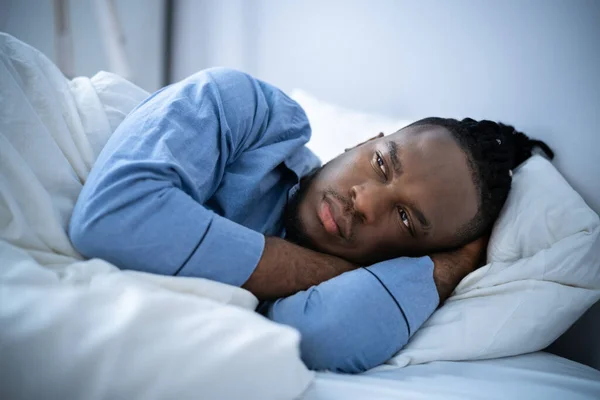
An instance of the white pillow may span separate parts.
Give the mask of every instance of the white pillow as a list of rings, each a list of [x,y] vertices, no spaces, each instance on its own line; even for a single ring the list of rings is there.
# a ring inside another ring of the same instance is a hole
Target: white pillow
[[[401,366],[439,360],[459,360],[493,358],[531,352],[545,348],[557,338],[600,298],[600,224],[598,216],[569,185],[551,163],[539,156],[534,156],[514,171],[513,186],[505,206],[494,228],[488,249],[488,264],[464,278],[451,297],[432,316],[389,364]],[[364,139],[360,132],[374,133],[394,120],[353,112],[315,99],[302,91],[294,91],[292,96],[304,107],[313,128],[314,151],[319,155],[329,157],[332,153],[327,146],[350,147]],[[360,126],[360,131],[353,130],[345,125],[347,120]],[[328,135],[331,130],[336,135],[334,141],[320,137]],[[352,132],[345,137],[343,132]]]

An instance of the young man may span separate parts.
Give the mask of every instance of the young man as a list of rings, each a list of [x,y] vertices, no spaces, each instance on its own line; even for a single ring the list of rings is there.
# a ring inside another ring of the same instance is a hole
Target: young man
[[[211,68],[153,94],[125,119],[104,147],[80,195],[70,223],[70,235],[75,247],[85,256],[102,258],[124,269],[134,269],[161,274],[202,277],[244,287],[264,301],[259,310],[273,320],[296,327],[302,333],[301,354],[308,367],[356,373],[382,363],[398,351],[467,273],[476,267],[485,247],[485,238],[502,207],[510,187],[511,169],[529,156],[534,142],[510,127],[488,121],[424,119],[387,137],[380,135],[344,153],[324,166],[305,146],[310,137],[310,127],[303,110],[280,90],[239,71]]]

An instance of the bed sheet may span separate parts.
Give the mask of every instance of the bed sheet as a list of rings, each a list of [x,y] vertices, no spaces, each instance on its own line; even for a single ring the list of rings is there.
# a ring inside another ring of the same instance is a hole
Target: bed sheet
[[[544,352],[538,352],[524,355],[492,360],[469,361],[457,362],[443,361],[398,368],[388,366],[377,368],[360,375],[348,375],[332,373],[318,373],[316,379],[300,400],[311,400],[408,399],[448,400],[455,399],[543,399],[596,400],[600,399],[600,372],[590,367]]]

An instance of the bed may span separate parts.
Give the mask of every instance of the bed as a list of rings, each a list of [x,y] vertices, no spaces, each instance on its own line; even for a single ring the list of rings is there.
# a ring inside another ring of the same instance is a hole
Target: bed
[[[358,376],[327,373],[318,373],[314,382],[301,398],[305,400],[412,399],[552,399],[567,399],[572,400],[595,399],[600,398],[600,372],[592,368],[545,352],[537,352],[530,354],[491,360],[453,362],[441,361],[401,368],[377,368]]]
[[[258,300],[245,290],[197,278],[174,278],[121,270],[101,260],[84,260],[72,247],[65,232],[70,212],[97,154],[123,117],[148,94],[120,77],[107,73],[67,80],[44,55],[8,35],[0,34],[0,53],[2,57],[0,124],[0,195],[0,325],[0,398],[97,399],[102,398],[303,399],[442,398],[547,398],[600,399],[600,371],[542,351],[600,297],[600,274],[596,267],[600,224],[597,217],[569,187],[552,202],[569,206],[570,222],[547,232],[535,231],[537,223],[521,224],[518,234],[505,235],[516,216],[506,213],[487,258],[497,261],[461,282],[454,296],[411,340],[409,346],[386,364],[358,376],[308,371],[298,355],[299,334],[291,328],[273,323],[253,312]],[[325,103],[313,108],[310,96],[301,93],[294,96],[305,108],[318,139],[312,145],[330,149],[329,140],[336,140]],[[555,184],[568,185],[548,162],[538,157],[517,173],[515,194],[532,179],[539,181],[539,190]],[[402,122],[357,114],[340,116],[344,111],[330,107],[336,118],[358,127],[382,123],[397,126]],[[516,260],[523,268],[508,268],[511,252],[528,253],[535,262]],[[547,293],[527,307],[522,305],[534,289]],[[512,197],[514,202],[529,201],[540,193],[522,190],[526,194]],[[473,324],[473,318],[486,321],[486,314],[497,314],[499,323]],[[533,228],[536,238],[523,249],[519,236],[530,237]],[[532,322],[534,314],[546,323],[543,333]],[[553,260],[551,265],[540,264],[539,259]],[[318,133],[324,129],[331,130],[329,137]],[[569,246],[554,246],[565,239]],[[537,210],[550,210],[540,202]]]

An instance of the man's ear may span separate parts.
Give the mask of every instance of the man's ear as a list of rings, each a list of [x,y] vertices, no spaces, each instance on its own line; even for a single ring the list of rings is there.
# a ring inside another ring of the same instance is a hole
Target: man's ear
[[[358,147],[368,142],[385,136],[383,132],[381,132],[375,136],[368,139],[358,144],[353,147],[345,149],[344,151],[346,152],[353,149]]]

